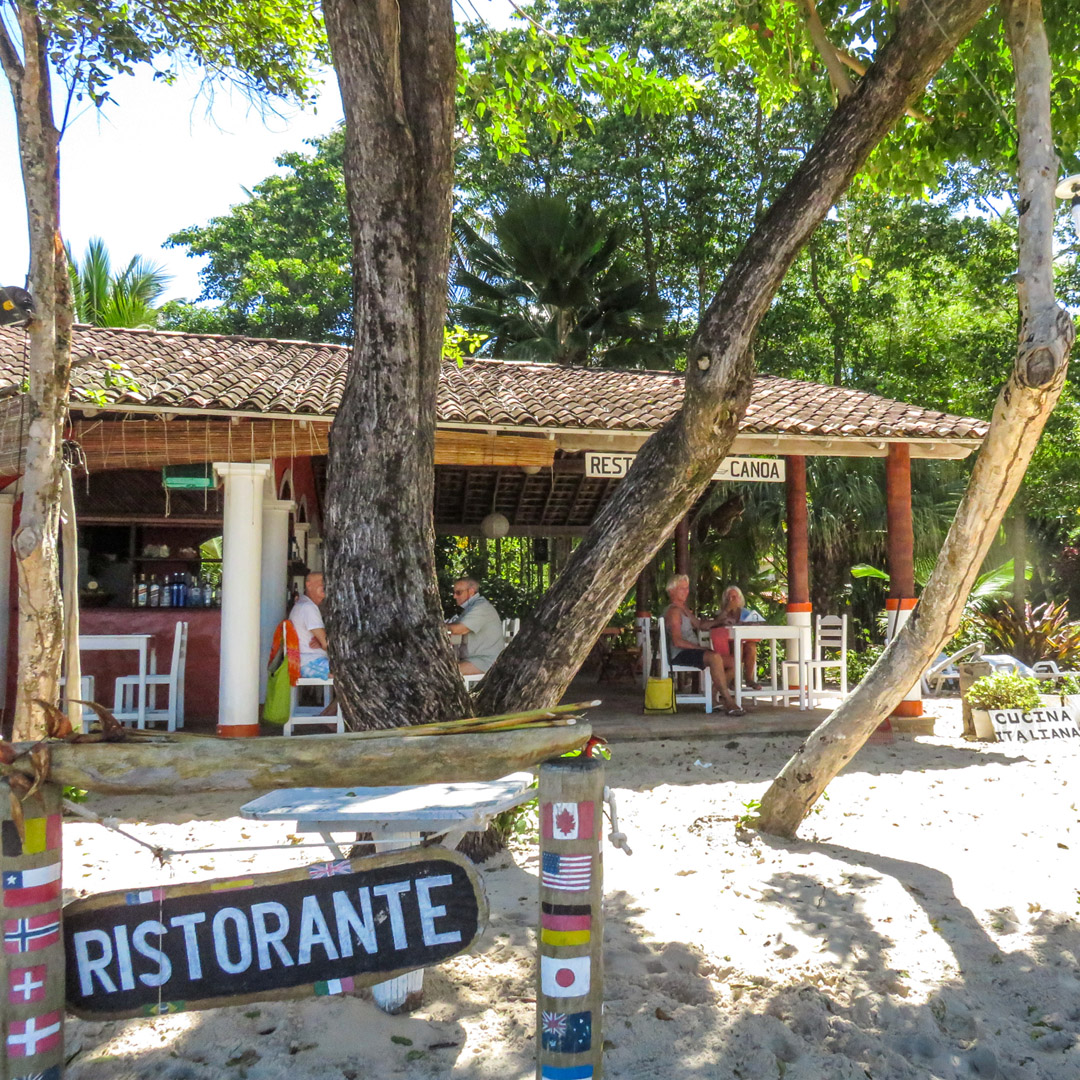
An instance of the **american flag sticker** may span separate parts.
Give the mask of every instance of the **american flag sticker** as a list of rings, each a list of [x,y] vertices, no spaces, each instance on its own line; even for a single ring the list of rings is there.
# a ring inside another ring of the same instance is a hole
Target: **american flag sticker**
[[[38,1071],[13,1078],[13,1080],[60,1080],[60,1065],[54,1065],[42,1071]]]
[[[316,996],[329,996],[348,992],[354,990],[354,979],[348,978],[335,979],[317,982],[314,985],[314,992]]]
[[[565,891],[588,891],[591,886],[591,855],[561,855],[551,852],[542,852],[541,883],[545,887]]]
[[[160,888],[153,888],[140,890],[130,891],[125,893],[125,903],[128,905],[137,905],[147,903],[156,902],[164,899],[164,889]]]
[[[565,1013],[542,1011],[541,1035],[543,1048],[551,1052],[573,1054],[586,1052],[591,1049],[591,1011],[569,1014]]]
[[[347,874],[351,873],[351,866],[349,860],[341,860],[324,863],[316,864],[308,867],[308,873],[310,878],[315,879]]]
[[[40,868],[6,871],[2,876],[3,901],[6,907],[28,906],[58,899],[60,894],[61,864],[57,862]]]
[[[564,802],[556,802],[543,805],[541,809],[541,821],[542,837],[546,839],[565,840],[583,840],[592,839],[594,832],[594,803],[589,801],[580,803]]]
[[[5,954],[13,954],[40,950],[58,942],[60,934],[60,913],[58,909],[46,914],[15,919],[3,920],[3,946]]]
[[[16,968],[8,970],[8,1003],[13,1004],[24,1004],[41,1000],[45,997],[45,990],[47,974],[47,965]]]

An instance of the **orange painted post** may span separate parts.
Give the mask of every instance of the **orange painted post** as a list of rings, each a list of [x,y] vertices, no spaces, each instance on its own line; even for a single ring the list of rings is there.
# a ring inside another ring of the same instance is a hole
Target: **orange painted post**
[[[891,639],[908,619],[916,604],[914,569],[914,542],[911,500],[911,480],[910,451],[908,445],[903,443],[889,443],[886,461],[887,567],[890,577],[889,597],[886,602],[887,616],[887,638]],[[916,682],[892,715],[898,717],[920,717],[923,712],[920,683]]]
[[[541,862],[538,971],[537,976],[537,1080],[600,1080],[602,1074],[603,944],[603,885],[601,839],[603,827],[604,760],[585,756],[548,760],[539,769],[540,843]]]
[[[3,951],[0,955],[0,991],[3,995],[0,1058],[0,1077],[39,1077],[60,1080],[64,1070],[65,962],[61,920],[61,789],[54,784],[44,783],[38,793],[22,802],[22,824],[12,819],[10,790],[6,781],[0,784],[0,828],[3,842],[0,852],[0,881],[2,888],[0,915],[3,925]]]
[[[786,456],[785,487],[787,527],[787,551],[788,585],[787,624],[803,628],[799,644],[803,657],[809,659],[811,655],[811,630],[812,610],[809,585],[808,526],[806,460],[804,456]]]

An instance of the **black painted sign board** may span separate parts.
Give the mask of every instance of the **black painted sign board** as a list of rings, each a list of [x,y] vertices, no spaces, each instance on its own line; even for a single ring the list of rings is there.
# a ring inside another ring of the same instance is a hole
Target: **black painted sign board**
[[[83,1018],[111,1019],[194,1010],[265,999],[331,994],[386,980],[406,971],[437,964],[468,949],[484,931],[488,912],[482,885],[471,862],[455,851],[431,847],[397,851],[360,859],[335,861],[272,874],[97,895],[73,902],[64,908],[67,1008]]]

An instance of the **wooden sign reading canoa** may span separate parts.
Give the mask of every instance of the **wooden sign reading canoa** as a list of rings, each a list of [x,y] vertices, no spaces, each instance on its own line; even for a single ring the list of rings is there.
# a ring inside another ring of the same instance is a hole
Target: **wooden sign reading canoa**
[[[409,970],[436,964],[471,947],[486,926],[488,910],[482,884],[471,863],[458,853],[443,848],[420,848],[245,878],[103,894],[76,901],[64,907],[67,1007],[82,1018],[112,1019],[193,1010],[265,999],[333,994],[382,981]]]

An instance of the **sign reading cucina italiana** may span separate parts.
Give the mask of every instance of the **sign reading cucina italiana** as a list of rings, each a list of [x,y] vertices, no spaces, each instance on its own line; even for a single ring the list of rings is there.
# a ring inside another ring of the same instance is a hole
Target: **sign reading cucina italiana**
[[[713,477],[714,480],[741,482],[784,482],[786,477],[784,459],[759,457],[728,457],[723,460]],[[622,479],[627,473],[636,456],[632,453],[616,452],[586,451],[585,456],[585,476],[592,478]]]
[[[82,1017],[114,1018],[175,1012],[263,999],[337,993],[440,962],[469,948],[486,926],[487,906],[480,880],[469,860],[454,851],[426,848],[319,864],[275,874],[97,895],[71,903],[64,910],[68,1008]]]
[[[1068,707],[1056,708],[1046,708],[1023,712],[1016,710],[990,710],[989,714],[995,735],[1001,742],[1032,743],[1056,742],[1059,746],[1070,742],[1074,745],[1080,744],[1080,728],[1074,715]]]

